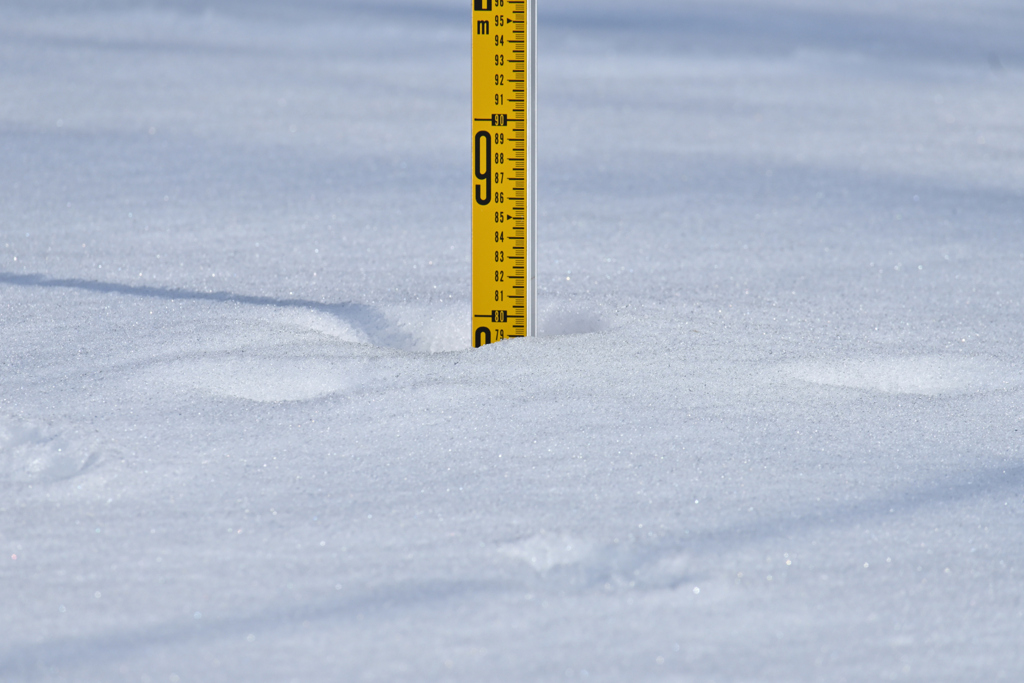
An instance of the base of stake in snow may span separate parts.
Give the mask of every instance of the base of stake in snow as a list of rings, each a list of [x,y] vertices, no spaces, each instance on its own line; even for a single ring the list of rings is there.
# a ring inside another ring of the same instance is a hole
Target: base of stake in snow
[[[535,107],[535,0],[473,0],[472,25],[472,138],[473,160],[472,264],[472,334],[475,347],[509,338],[535,335],[535,156],[534,133]]]

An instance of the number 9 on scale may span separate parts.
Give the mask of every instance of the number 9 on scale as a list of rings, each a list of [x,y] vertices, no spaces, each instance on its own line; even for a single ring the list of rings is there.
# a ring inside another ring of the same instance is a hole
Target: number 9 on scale
[[[477,204],[486,205],[491,202],[491,180],[492,176],[491,155],[491,134],[486,131],[480,131],[475,135],[474,153],[475,151],[474,173],[477,180],[484,181],[486,185],[476,184],[475,189],[475,197]]]

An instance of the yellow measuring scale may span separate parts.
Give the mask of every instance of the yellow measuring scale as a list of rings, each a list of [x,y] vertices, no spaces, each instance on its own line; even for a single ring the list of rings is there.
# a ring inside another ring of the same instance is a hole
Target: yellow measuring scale
[[[475,348],[506,339],[535,335],[535,171],[534,121],[535,117],[535,0],[473,0],[472,25],[472,157],[473,161],[472,234],[472,335]]]

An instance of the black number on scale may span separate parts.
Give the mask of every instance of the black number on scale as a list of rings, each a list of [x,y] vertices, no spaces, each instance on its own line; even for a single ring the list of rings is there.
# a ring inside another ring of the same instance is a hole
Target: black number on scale
[[[504,75],[502,74],[496,74],[494,78],[496,87],[497,86],[503,86],[504,84]]]
[[[494,97],[495,105],[502,105],[503,103],[503,94],[495,94]]]
[[[503,35],[496,35],[494,38],[494,42],[495,46],[503,46],[504,44]]]
[[[495,15],[494,17],[495,25],[501,27],[499,26],[504,26],[505,21],[505,17],[502,15]]]
[[[497,211],[499,212],[495,212],[494,218],[494,222],[497,223],[503,223],[505,219],[505,215],[503,212]]]
[[[494,241],[497,242],[503,242],[504,240],[503,231],[495,231],[494,236]]]
[[[496,302],[501,301],[503,301],[503,291],[498,290],[500,291],[495,291],[494,299]]]
[[[483,345],[490,344],[491,342],[491,332],[489,328],[485,327],[478,327],[475,332],[475,337],[474,346],[478,348]]]
[[[504,174],[503,172],[495,172],[493,175],[495,184],[500,184],[503,182],[503,178]]]
[[[494,276],[495,282],[504,282],[504,272],[502,271],[497,271],[496,269]]]
[[[494,258],[495,262],[502,262],[505,260],[504,253],[503,251],[495,251],[495,256]]]
[[[504,55],[495,55],[494,59],[495,65],[496,66],[503,66],[505,62],[504,57]]]
[[[475,177],[479,180],[486,182],[482,193],[480,184],[476,184],[476,202],[481,205],[487,205],[491,200],[491,135],[486,131],[479,131],[475,137]],[[483,169],[480,168],[483,163]]]

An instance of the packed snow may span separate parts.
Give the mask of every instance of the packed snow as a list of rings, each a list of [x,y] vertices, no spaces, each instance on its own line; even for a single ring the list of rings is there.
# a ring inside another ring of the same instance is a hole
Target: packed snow
[[[0,4],[0,681],[214,681],[976,681],[1024,679],[1024,9],[1017,0],[641,0],[538,0],[538,337],[469,348],[469,0],[6,0]]]

